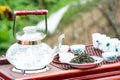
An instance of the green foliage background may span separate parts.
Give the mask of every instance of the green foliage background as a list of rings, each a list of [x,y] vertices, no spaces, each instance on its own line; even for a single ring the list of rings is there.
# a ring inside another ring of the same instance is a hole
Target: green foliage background
[[[7,6],[11,8],[13,12],[17,10],[35,10],[44,9],[48,9],[49,13],[48,11],[48,16],[64,6],[72,2],[79,1],[81,0],[11,0],[13,1],[9,0],[0,0],[0,6]],[[10,46],[11,44],[15,42],[15,40],[12,35],[12,31],[13,21],[11,21],[7,20],[4,16],[4,19],[0,20],[0,55],[4,55],[7,50]],[[21,16],[17,18],[17,20],[16,25],[18,30],[21,30],[24,26],[31,25],[36,25],[39,21],[43,19],[43,17],[37,17],[39,16],[35,17],[27,16],[28,17],[24,16]]]

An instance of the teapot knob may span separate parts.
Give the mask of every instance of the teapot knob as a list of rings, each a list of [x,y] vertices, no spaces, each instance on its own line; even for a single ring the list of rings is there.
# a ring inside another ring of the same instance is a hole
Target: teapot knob
[[[35,33],[36,32],[36,28],[35,27],[31,27],[27,26],[29,27],[24,27],[23,29],[24,33],[29,33],[27,34],[31,33]]]

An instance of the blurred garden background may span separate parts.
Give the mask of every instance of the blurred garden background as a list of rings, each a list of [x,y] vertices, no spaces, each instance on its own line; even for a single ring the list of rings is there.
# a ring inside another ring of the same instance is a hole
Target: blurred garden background
[[[14,39],[12,34],[13,24],[13,12],[17,10],[35,10],[46,9],[50,12],[48,12],[48,17],[57,11],[69,4],[71,4],[70,7],[65,13],[60,21],[58,26],[57,27],[57,28],[53,34],[50,34],[48,31],[48,34],[44,40],[42,41],[44,42],[52,47],[57,43],[58,36],[63,33],[66,35],[66,36],[63,42],[64,45],[79,44],[85,44],[87,45],[92,44],[92,40],[91,37],[92,33],[98,32],[101,33],[106,34],[106,35],[111,37],[115,37],[119,38],[120,26],[120,14],[119,16],[120,11],[119,6],[120,8],[120,0],[28,0],[30,1],[26,0],[0,0],[0,55],[5,55],[5,54],[7,50],[10,46],[11,45],[16,42],[16,39]],[[33,26],[37,25],[40,21],[44,20],[44,17],[38,16],[34,15],[36,16],[21,16],[17,17],[16,28],[17,26],[17,31],[22,31],[22,28],[26,26]],[[49,26],[47,27],[51,27],[53,26]]]

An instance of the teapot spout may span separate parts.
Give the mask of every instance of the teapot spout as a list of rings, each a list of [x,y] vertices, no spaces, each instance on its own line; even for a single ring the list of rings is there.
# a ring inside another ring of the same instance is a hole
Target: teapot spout
[[[62,44],[62,40],[65,38],[65,34],[61,34],[58,39],[57,45],[54,47],[53,52],[53,56],[57,55],[58,54]]]

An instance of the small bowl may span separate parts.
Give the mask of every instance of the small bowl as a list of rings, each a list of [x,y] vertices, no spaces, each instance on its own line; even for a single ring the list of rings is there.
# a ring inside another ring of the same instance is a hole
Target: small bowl
[[[71,45],[70,48],[72,53],[74,54],[78,54],[83,53],[85,49],[85,45],[81,44],[76,44],[78,45]]]
[[[69,48],[69,45],[61,45],[60,52],[68,52]]]
[[[105,61],[110,62],[114,62],[117,58],[118,56],[118,52],[104,52],[103,54],[102,52],[102,57],[103,57]]]

